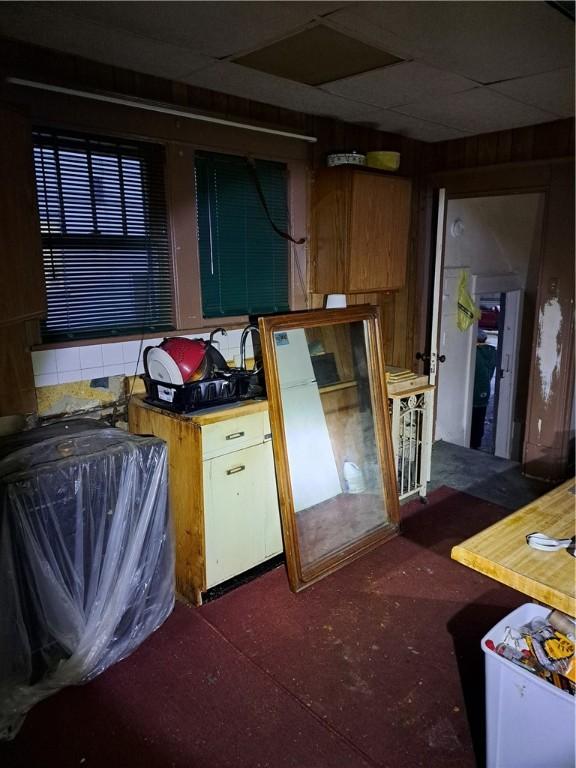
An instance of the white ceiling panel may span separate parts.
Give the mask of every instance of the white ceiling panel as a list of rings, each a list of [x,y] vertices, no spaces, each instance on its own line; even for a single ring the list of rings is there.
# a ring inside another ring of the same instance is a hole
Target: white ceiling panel
[[[318,16],[345,7],[346,3],[338,2],[113,2],[83,2],[45,3],[49,5],[65,5],[67,13],[94,20],[112,27],[136,31],[156,39],[190,47],[197,52],[217,58],[227,57],[262,46],[301,28]]]
[[[223,62],[206,69],[192,73],[185,81],[195,85],[298,111],[329,117],[373,128],[401,134],[424,141],[439,141],[462,137],[468,133],[449,126],[418,119],[385,109],[377,109],[369,105],[325,93],[315,88],[274,77],[227,62]]]
[[[104,28],[99,24],[88,21],[76,20],[72,26],[68,17],[57,10],[44,7],[50,4],[27,4],[26,13],[22,14],[21,3],[0,3],[0,34],[108,64],[162,77],[178,79],[184,74],[212,63],[212,59],[182,47],[160,42],[127,32]]]
[[[569,66],[574,58],[574,23],[544,2],[436,2],[360,2],[356,6],[337,11],[330,16],[330,21],[377,44],[380,38],[387,40],[392,35],[396,36],[398,43],[413,52],[413,57],[483,83],[519,77]]]
[[[466,90],[478,86],[475,82],[457,75],[414,61],[402,63],[354,76],[321,86],[323,90],[344,97],[386,108],[416,102],[423,98],[440,96]]]
[[[390,110],[378,110],[365,118],[361,123],[375,129],[398,134],[422,141],[431,142],[443,141],[465,137],[470,133],[437,123],[421,120]]]
[[[317,88],[270,75],[229,62],[222,62],[195,72],[184,78],[186,83],[297,111],[318,115],[328,116],[350,122],[360,122],[365,115],[372,113],[375,108],[371,105],[366,105],[323,92]]]
[[[490,88],[508,97],[556,114],[560,116],[569,117],[574,115],[575,100],[574,85],[574,70],[572,67],[491,85]]]
[[[395,108],[395,111],[428,121],[440,123],[464,131],[476,133],[489,132],[556,120],[556,115],[508,98],[487,88],[479,88],[435,99],[427,99],[417,103]]]
[[[0,34],[131,70],[164,77],[306,113],[330,117],[428,141],[437,141],[554,120],[574,113],[573,80],[574,24],[541,0],[532,2],[436,2],[425,2],[69,2],[0,2]],[[319,22],[406,60],[401,63],[333,82],[320,87],[308,86],[229,62],[228,58],[258,49]]]
[[[354,3],[326,15],[322,20],[322,24],[329,26],[342,33],[384,50],[403,60],[409,60],[422,58],[422,53],[414,41],[401,37],[372,22],[358,12],[365,3]]]

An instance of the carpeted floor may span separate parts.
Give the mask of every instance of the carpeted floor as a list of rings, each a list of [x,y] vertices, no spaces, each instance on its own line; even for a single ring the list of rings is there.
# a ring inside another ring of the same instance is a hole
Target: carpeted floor
[[[0,764],[5,768],[279,768],[416,768],[466,768],[483,763],[484,719],[483,659],[479,640],[490,627],[526,598],[450,560],[450,546],[508,514],[503,508],[443,487],[432,494],[428,506],[416,501],[402,507],[403,534],[296,596],[290,593],[282,566],[197,610],[179,604],[171,617],[137,652],[86,686],[64,690],[34,708],[14,742],[0,746]]]

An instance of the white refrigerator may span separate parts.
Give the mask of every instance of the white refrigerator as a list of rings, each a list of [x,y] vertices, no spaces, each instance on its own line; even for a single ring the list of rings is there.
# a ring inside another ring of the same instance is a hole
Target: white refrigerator
[[[287,331],[277,331],[274,335],[286,439],[295,512],[303,510],[340,494],[342,489],[324,412],[311,360],[304,329],[294,329]]]

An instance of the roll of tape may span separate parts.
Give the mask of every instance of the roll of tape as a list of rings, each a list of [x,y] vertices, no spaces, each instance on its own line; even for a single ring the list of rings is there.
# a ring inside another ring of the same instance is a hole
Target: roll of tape
[[[571,545],[573,540],[571,538],[561,539],[557,539],[540,532],[536,532],[526,535],[526,540],[529,546],[535,549],[543,551],[555,551],[569,548]]]

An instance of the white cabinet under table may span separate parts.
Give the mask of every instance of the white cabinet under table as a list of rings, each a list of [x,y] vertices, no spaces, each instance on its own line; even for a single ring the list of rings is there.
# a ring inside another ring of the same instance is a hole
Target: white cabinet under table
[[[249,401],[222,408],[214,408],[187,415],[174,413],[147,404],[140,397],[132,397],[129,407],[129,430],[138,434],[154,434],[167,442],[169,458],[169,487],[171,512],[174,523],[176,552],[176,584],[178,592],[196,605],[201,605],[203,592],[279,554],[283,550],[267,404],[263,401]]]

